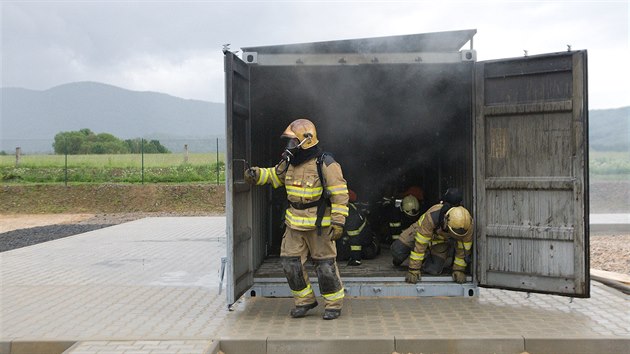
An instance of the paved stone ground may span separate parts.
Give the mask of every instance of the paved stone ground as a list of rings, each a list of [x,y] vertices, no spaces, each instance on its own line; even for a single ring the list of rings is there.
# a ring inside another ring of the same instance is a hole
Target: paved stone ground
[[[488,289],[480,289],[479,297],[467,298],[428,297],[420,298],[347,298],[341,318],[335,321],[323,321],[320,316],[323,309],[322,304],[303,319],[290,319],[287,314],[292,306],[292,299],[243,298],[234,307],[234,311],[228,311],[224,293],[219,294],[220,258],[225,255],[225,217],[166,217],[144,219],[28,247],[0,253],[0,352],[15,352],[19,344],[41,341],[58,341],[77,342],[66,353],[210,353],[213,339],[228,343],[251,343],[251,352],[291,352],[291,340],[329,340],[365,339],[366,344],[378,337],[396,344],[397,349],[418,339],[427,341],[445,338],[457,341],[514,339],[527,343],[527,339],[607,339],[606,343],[617,343],[610,352],[622,352],[630,342],[630,297],[592,281],[591,299],[579,299]],[[311,350],[299,350],[316,353],[321,347]]]

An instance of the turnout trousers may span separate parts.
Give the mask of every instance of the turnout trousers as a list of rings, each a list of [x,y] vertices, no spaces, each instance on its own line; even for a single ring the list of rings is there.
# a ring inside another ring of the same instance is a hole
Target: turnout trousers
[[[314,263],[318,279],[320,293],[325,298],[325,309],[341,309],[343,304],[344,290],[335,259],[337,253],[335,243],[329,239],[332,231],[331,227],[323,227],[319,236],[316,229],[305,231],[296,230],[286,227],[281,246],[281,258],[284,272],[295,301],[295,306],[302,306],[314,303],[316,299],[306,270],[304,265],[309,255]]]

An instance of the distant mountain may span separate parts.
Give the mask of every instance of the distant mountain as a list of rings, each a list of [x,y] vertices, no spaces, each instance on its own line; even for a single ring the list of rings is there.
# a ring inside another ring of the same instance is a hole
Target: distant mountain
[[[615,109],[589,110],[589,145],[591,149],[602,151],[630,151],[630,107],[624,107]]]
[[[62,131],[75,131],[86,127],[97,133],[107,132],[123,139],[140,137],[167,140],[181,140],[176,143],[203,140],[213,142],[207,150],[214,151],[216,147],[215,138],[225,136],[225,121],[224,104],[184,99],[160,93],[133,91],[105,84],[92,82],[78,82],[66,84],[42,91],[19,88],[0,88],[1,99],[0,122],[0,149],[9,152],[20,146],[25,153],[34,152],[51,152],[54,135]]]
[[[88,128],[96,133],[108,132],[122,139],[141,137],[158,140],[172,151],[181,151],[184,144],[188,144],[191,151],[216,151],[216,138],[220,139],[220,150],[224,146],[225,124],[224,104],[184,99],[160,93],[133,91],[105,84],[92,82],[79,82],[66,84],[42,91],[19,88],[0,88],[0,149],[10,153],[19,145],[24,153],[52,152],[53,136],[62,131],[71,131]],[[590,110],[589,115],[589,126],[590,148],[601,151],[630,151],[630,106],[614,109]]]

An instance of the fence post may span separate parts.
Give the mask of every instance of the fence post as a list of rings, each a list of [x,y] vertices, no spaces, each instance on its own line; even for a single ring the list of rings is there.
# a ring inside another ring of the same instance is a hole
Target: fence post
[[[145,139],[141,138],[141,183],[144,184],[144,140]]]
[[[220,176],[219,158],[219,138],[217,138],[216,141],[216,160],[217,178],[217,185],[221,184],[220,183],[220,179],[219,174]]]
[[[16,158],[15,165],[16,169],[19,165],[21,157],[21,147],[16,147],[15,156]]]
[[[67,137],[65,137],[64,140],[64,153],[65,157],[64,158],[65,162],[64,169],[64,184],[67,188],[68,178],[68,154]]]
[[[189,153],[188,148],[188,144],[184,144],[184,163],[188,163],[189,155],[188,157]]]

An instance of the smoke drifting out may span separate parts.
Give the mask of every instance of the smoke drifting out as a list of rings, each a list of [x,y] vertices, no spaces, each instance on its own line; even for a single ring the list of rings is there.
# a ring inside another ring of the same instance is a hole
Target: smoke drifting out
[[[360,201],[376,200],[388,193],[401,191],[412,185],[420,185],[430,197],[437,198],[444,187],[439,179],[442,172],[441,161],[461,160],[460,167],[465,168],[468,151],[453,151],[452,147],[463,145],[458,141],[470,139],[471,113],[472,63],[443,64],[418,62],[407,64],[338,65],[330,66],[253,66],[252,105],[257,121],[252,131],[271,133],[254,140],[254,147],[268,144],[271,155],[282,150],[279,135],[292,120],[302,117],[308,118],[316,124],[322,148],[331,153],[341,164],[350,188],[358,192]],[[383,38],[376,44],[387,51],[402,45],[398,38],[390,44]],[[360,52],[374,50],[359,40],[351,50]],[[322,50],[302,45],[298,51]],[[440,43],[423,43],[436,48]],[[343,48],[344,42],[331,47]],[[405,50],[416,49],[412,45]]]

